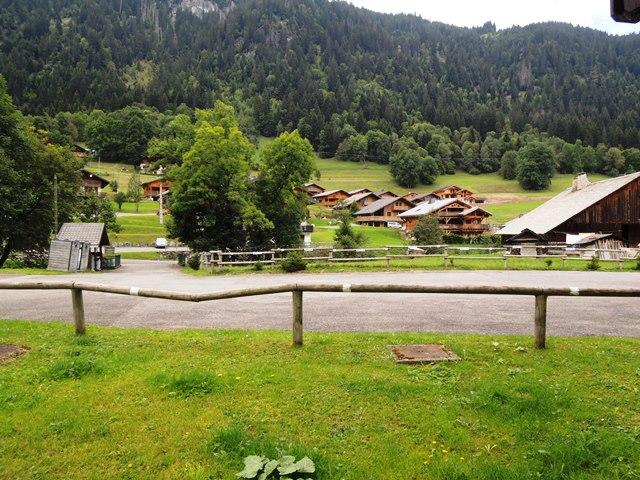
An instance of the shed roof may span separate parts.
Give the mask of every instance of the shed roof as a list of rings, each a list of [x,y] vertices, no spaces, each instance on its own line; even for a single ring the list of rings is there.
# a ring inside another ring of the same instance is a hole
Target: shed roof
[[[421,203],[412,209],[402,213],[399,216],[403,218],[417,217],[432,214],[449,205],[458,202],[470,208],[472,207],[469,203],[457,198],[450,198],[446,199],[443,199],[430,202]]]
[[[632,174],[626,175],[589,184],[577,190],[570,187],[532,211],[507,223],[498,233],[498,235],[515,235],[527,229],[539,234],[546,234],[576,215],[640,177],[640,171]]]
[[[110,243],[104,223],[64,223],[61,227],[55,239],[62,240],[81,241],[90,243],[93,246],[99,246],[110,245]]]

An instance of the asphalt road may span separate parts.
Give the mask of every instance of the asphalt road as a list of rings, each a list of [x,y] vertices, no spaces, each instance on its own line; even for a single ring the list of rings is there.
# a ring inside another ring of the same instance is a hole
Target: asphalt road
[[[388,331],[472,332],[499,334],[528,334],[532,332],[534,301],[533,297],[451,295],[313,293],[304,293],[304,330],[321,331]],[[451,285],[497,285],[526,286],[537,285],[578,288],[612,286],[623,288],[640,286],[640,273],[516,271],[474,271],[313,274],[266,274],[199,277],[184,275],[173,262],[126,261],[119,271],[73,275],[37,277],[0,276],[0,279],[82,280],[125,286],[150,287],[170,290],[200,292],[289,283],[403,283]],[[148,327],[168,329],[189,328],[226,328],[291,329],[291,293],[194,304],[144,298],[84,292],[87,323],[125,327]],[[596,335],[640,337],[640,298],[549,298],[548,315],[548,333],[552,335]],[[72,316],[70,293],[66,291],[0,291],[0,319],[70,320]]]

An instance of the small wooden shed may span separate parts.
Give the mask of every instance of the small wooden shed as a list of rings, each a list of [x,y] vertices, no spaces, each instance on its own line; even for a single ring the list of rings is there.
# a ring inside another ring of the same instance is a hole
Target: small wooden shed
[[[105,223],[65,223],[61,227],[55,239],[51,242],[49,255],[48,270],[62,270],[72,272],[92,269],[100,270],[102,266],[103,248],[110,245]]]

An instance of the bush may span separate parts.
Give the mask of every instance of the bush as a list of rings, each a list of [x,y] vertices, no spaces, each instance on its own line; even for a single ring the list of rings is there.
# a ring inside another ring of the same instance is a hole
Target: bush
[[[586,265],[587,270],[595,271],[600,269],[599,258],[595,256],[593,256],[591,260],[587,263],[587,267]]]
[[[413,231],[414,240],[417,245],[440,245],[443,241],[443,237],[437,217],[434,215],[426,215],[419,219]]]
[[[640,271],[640,258],[638,258],[637,261],[635,268],[636,270]]]
[[[258,261],[253,266],[253,270],[256,271],[263,271],[264,269],[264,265],[262,262]]]
[[[298,252],[290,252],[287,256],[280,264],[282,269],[286,272],[290,273],[299,271],[306,270],[307,264],[302,255]]]
[[[48,264],[48,251],[43,251],[32,250],[30,251],[12,253],[5,263],[3,268],[46,268]]]
[[[187,266],[192,269],[195,270],[199,270],[200,268],[200,254],[196,253],[192,253],[187,259]]]

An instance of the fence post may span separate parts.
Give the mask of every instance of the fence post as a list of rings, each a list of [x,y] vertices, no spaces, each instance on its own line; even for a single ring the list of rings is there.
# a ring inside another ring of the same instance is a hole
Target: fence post
[[[85,320],[82,290],[74,288],[71,290],[72,296],[73,314],[75,327],[75,331],[77,335],[81,335],[85,334]]]
[[[535,348],[544,349],[546,345],[546,328],[547,306],[547,295],[536,295],[535,300],[535,329],[534,333],[535,337]]]
[[[303,346],[303,290],[295,290],[292,292],[293,314],[293,346]]]

